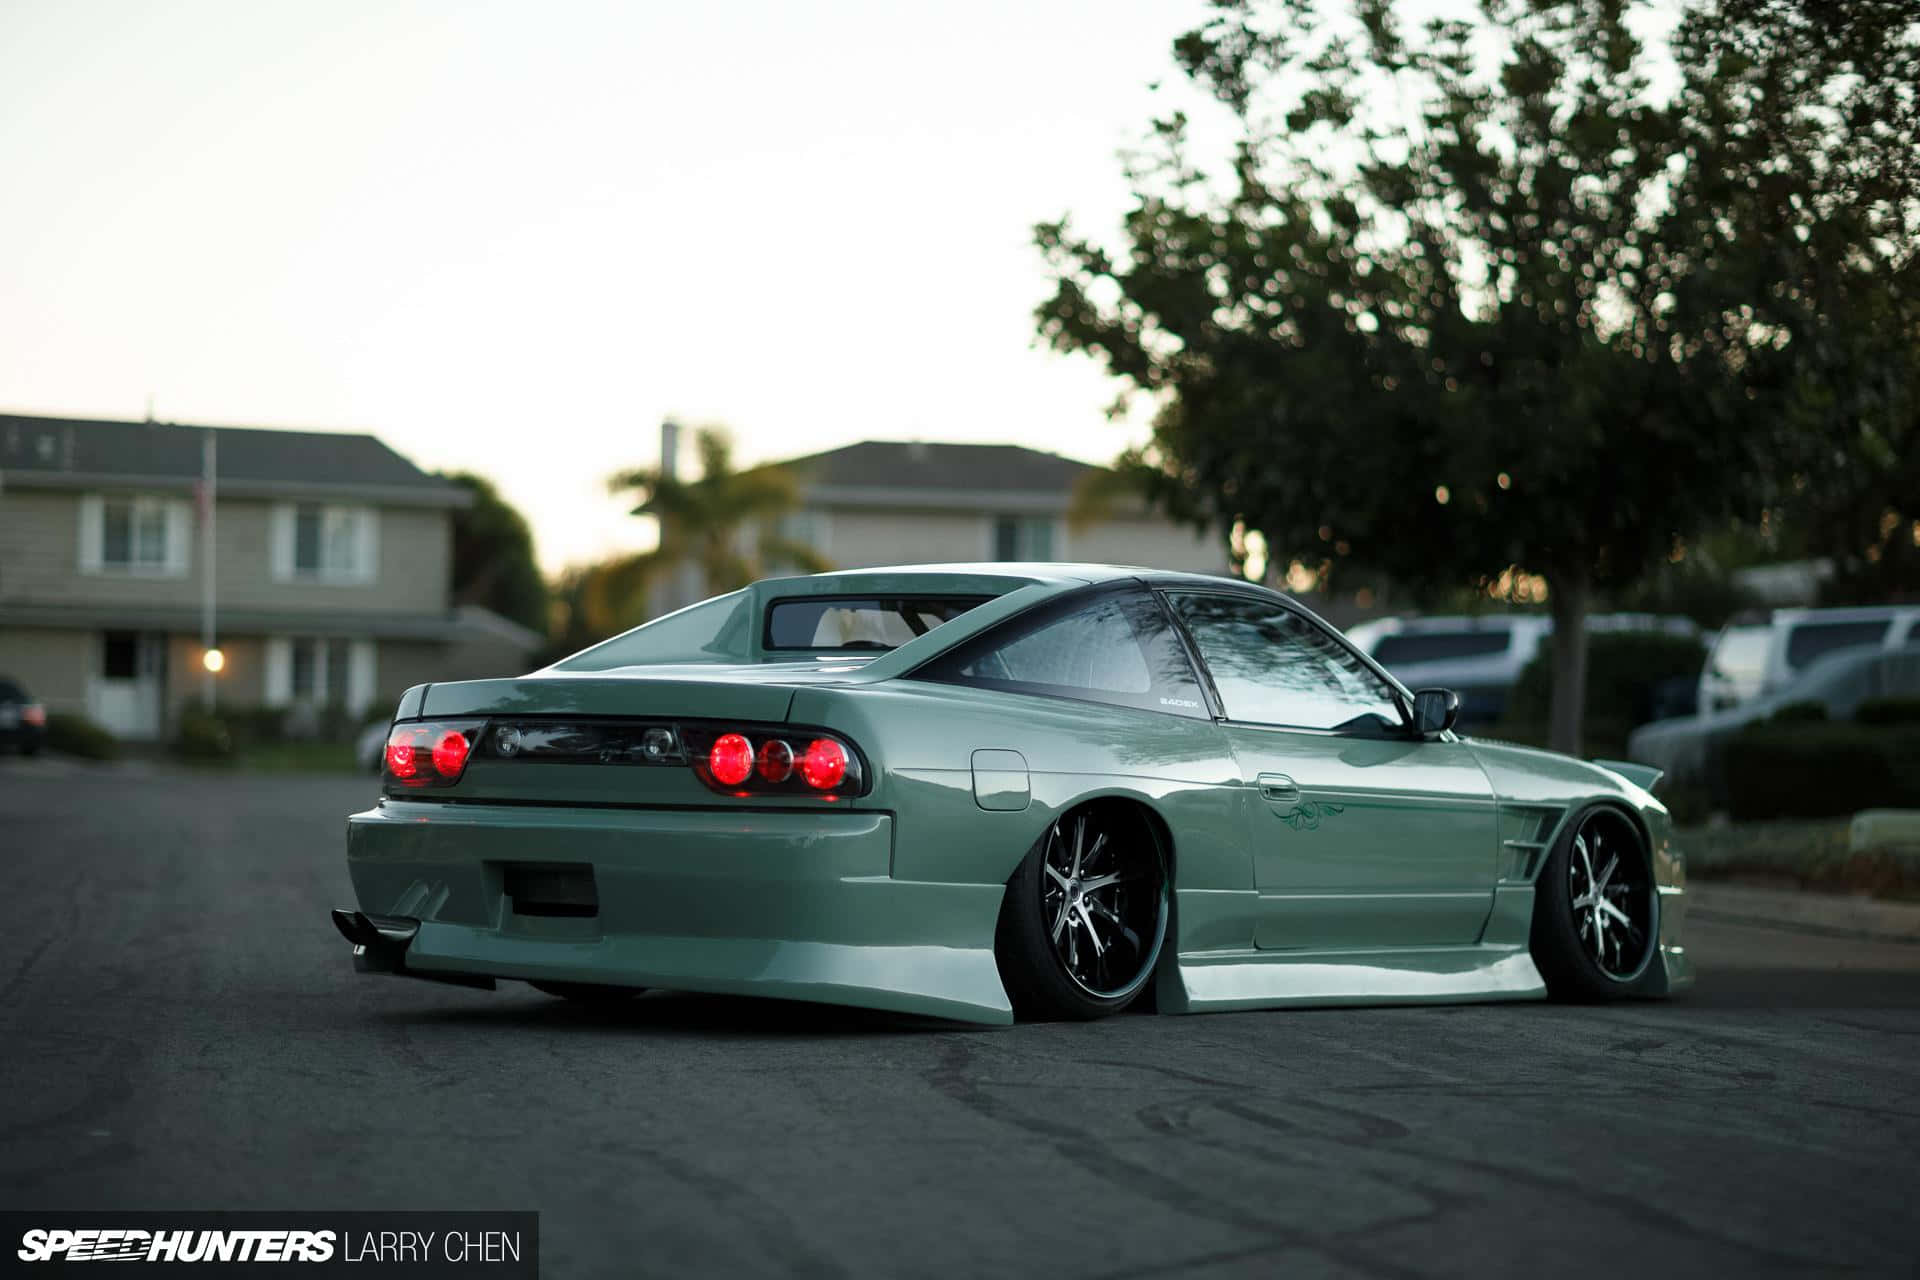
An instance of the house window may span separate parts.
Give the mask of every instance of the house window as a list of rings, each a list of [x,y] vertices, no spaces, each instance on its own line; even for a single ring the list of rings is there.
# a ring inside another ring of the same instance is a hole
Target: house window
[[[808,564],[803,557],[809,554],[816,560],[823,560],[827,538],[826,519],[824,513],[808,510],[799,510],[783,514],[765,528],[761,541],[761,551],[766,571],[770,573],[811,572],[818,566]]]
[[[150,496],[89,496],[81,502],[81,569],[90,573],[110,572],[158,576],[183,576],[187,571],[190,511],[186,502]]]
[[[290,641],[290,692],[296,701],[324,701],[325,683],[319,642],[310,638],[297,638]]]
[[[993,554],[996,561],[1048,561],[1055,558],[1055,521],[1049,517],[1025,517],[1003,516],[995,518],[993,532]]]
[[[276,510],[274,558],[276,579],[283,581],[313,581],[333,583],[370,583],[376,578],[376,514],[369,508],[304,504],[284,504]]]
[[[371,640],[301,636],[272,638],[268,641],[265,696],[268,705],[344,706],[356,712],[365,708],[374,696],[375,648]]]

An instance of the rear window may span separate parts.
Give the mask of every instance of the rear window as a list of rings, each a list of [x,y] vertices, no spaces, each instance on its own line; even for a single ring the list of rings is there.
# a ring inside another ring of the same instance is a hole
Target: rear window
[[[1806,623],[1795,626],[1789,636],[1787,651],[1787,666],[1796,670],[1825,655],[1842,649],[1875,646],[1882,642],[1891,624],[1884,620],[1857,622]]]
[[[1510,631],[1499,629],[1453,632],[1403,632],[1382,636],[1371,655],[1382,665],[1391,668],[1398,665],[1504,654],[1510,646]]]
[[[819,650],[878,651],[896,648],[981,605],[992,596],[817,596],[776,599],[768,607],[763,646],[768,650]]]

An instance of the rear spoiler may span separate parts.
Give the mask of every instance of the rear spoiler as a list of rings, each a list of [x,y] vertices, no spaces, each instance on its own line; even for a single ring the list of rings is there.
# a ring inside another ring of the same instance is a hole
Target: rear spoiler
[[[1651,793],[1658,782],[1665,774],[1664,770],[1652,766],[1622,761],[1597,759],[1591,762],[1613,772],[1645,791]]]

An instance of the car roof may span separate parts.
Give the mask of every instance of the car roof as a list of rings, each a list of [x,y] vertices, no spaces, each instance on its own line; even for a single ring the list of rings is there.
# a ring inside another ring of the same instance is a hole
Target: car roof
[[[1233,590],[1274,599],[1286,598],[1268,588],[1238,578],[1115,565],[1044,562],[965,562],[961,563],[889,566],[837,571],[817,575],[761,580],[746,589],[756,597],[756,608],[763,610],[770,601],[802,595],[875,592],[892,593],[988,594],[994,598],[931,631],[889,651],[875,654],[861,665],[858,679],[863,682],[901,675],[933,656],[1039,603],[1089,586],[1137,581],[1154,586],[1190,586]]]
[[[1890,620],[1920,611],[1920,606],[1881,605],[1825,608],[1798,608],[1777,610],[1773,616],[1775,621],[1788,624],[1833,622]]]
[[[1540,614],[1483,614],[1479,615],[1412,615],[1400,617],[1385,617],[1372,620],[1382,634],[1471,633],[1498,631],[1512,632],[1550,625],[1550,618]]]
[[[839,570],[811,575],[762,579],[750,588],[763,596],[826,594],[841,591],[874,592],[948,592],[971,593],[981,589],[1005,591],[1024,585],[1070,587],[1131,578],[1162,584],[1186,583],[1254,587],[1240,578],[1160,570],[1140,566],[1063,562],[958,562],[884,566]]]

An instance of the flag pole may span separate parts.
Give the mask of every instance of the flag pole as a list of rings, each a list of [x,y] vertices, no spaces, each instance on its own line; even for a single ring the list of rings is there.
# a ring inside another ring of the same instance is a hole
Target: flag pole
[[[221,663],[214,655],[216,650],[215,610],[216,604],[215,537],[215,511],[217,460],[216,432],[208,427],[203,438],[203,472],[200,495],[201,507],[200,515],[202,586],[201,597],[201,626],[204,706],[210,714],[216,708],[216,672]]]

